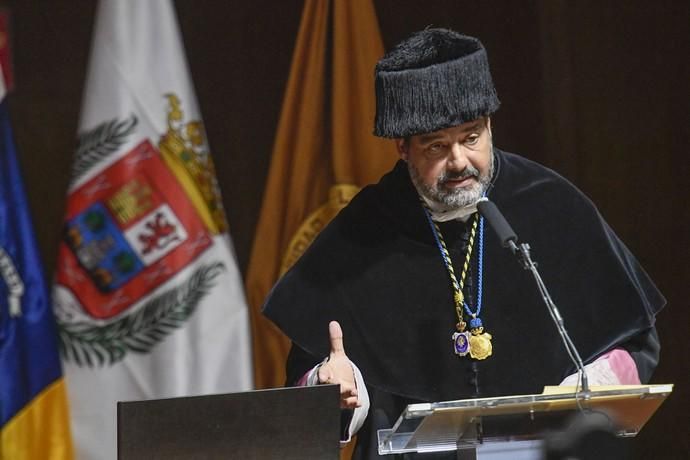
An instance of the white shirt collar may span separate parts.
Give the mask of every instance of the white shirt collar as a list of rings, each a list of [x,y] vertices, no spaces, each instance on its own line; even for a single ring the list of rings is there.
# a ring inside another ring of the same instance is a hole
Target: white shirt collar
[[[471,215],[477,211],[476,204],[470,205],[470,206],[457,209],[449,209],[438,203],[430,200],[426,196],[419,194],[427,205],[430,211],[432,219],[437,222],[446,222],[452,220],[462,220],[464,223],[469,217]]]

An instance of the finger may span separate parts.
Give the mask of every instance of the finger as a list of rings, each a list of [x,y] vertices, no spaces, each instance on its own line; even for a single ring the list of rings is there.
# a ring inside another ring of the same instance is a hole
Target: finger
[[[347,397],[349,398],[341,399],[341,408],[353,409],[361,406],[357,397]]]
[[[356,387],[346,384],[345,384],[341,382],[340,385],[340,392],[341,398],[345,398],[354,396],[356,397],[358,393]]]
[[[358,393],[356,388],[341,384],[340,385],[340,398],[342,407],[359,407],[358,398]]]
[[[336,354],[343,353],[344,355],[343,336],[342,329],[337,321],[331,321],[329,324],[329,334],[331,350],[331,354]]]
[[[358,400],[358,396],[356,388],[341,384],[340,387],[340,392],[341,406],[354,407],[359,406]]]

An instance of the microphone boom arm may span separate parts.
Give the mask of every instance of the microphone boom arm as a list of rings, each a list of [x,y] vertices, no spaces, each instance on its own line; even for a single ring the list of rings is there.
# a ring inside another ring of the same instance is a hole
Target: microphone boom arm
[[[524,242],[518,245],[512,240],[509,240],[509,246],[512,251],[517,257],[524,269],[529,270],[533,276],[543,300],[546,305],[550,315],[555,324],[563,342],[567,352],[581,376],[582,386],[582,392],[587,400],[590,392],[587,374],[584,368],[583,362],[565,327],[564,322],[559,310],[553,301],[547,288],[537,269],[537,264],[531,259],[530,252],[530,246]]]
[[[557,307],[553,301],[537,269],[537,265],[531,258],[529,245],[525,243],[517,244],[518,239],[516,234],[493,202],[489,201],[487,197],[482,197],[477,203],[477,208],[479,212],[489,223],[496,233],[502,245],[510,250],[518,259],[525,270],[529,270],[533,276],[543,300],[546,305],[550,315],[555,324],[570,358],[581,376],[583,394],[585,399],[589,399],[589,390],[588,378],[582,360],[565,327],[563,319]]]

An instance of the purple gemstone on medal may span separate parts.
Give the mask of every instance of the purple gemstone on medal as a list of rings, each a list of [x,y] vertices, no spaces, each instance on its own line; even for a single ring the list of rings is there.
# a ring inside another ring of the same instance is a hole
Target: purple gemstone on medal
[[[468,332],[460,333],[457,332],[453,334],[454,348],[455,353],[461,356],[468,354],[469,350]]]
[[[476,329],[483,326],[482,322],[480,318],[472,318],[470,321],[470,328],[472,329]]]

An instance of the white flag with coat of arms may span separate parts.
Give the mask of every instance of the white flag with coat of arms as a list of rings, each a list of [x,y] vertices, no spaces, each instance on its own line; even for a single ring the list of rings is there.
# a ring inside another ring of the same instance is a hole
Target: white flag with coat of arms
[[[174,9],[169,0],[102,0],[98,6],[80,124],[54,287],[55,311],[59,327],[60,345],[70,402],[74,440],[79,459],[113,459],[116,455],[116,402],[251,390],[252,384],[248,312],[229,235],[216,177],[186,60]]]

